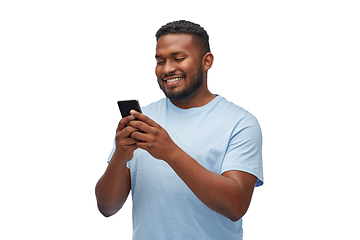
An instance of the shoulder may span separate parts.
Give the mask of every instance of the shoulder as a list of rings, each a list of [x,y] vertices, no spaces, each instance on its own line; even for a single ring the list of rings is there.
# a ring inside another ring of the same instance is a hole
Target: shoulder
[[[229,101],[222,97],[221,97],[216,110],[218,115],[224,118],[224,122],[230,126],[232,126],[232,136],[236,135],[240,133],[245,137],[257,138],[261,141],[262,136],[260,125],[257,119],[253,114],[241,107]]]
[[[148,114],[155,111],[160,111],[158,110],[164,109],[164,108],[166,105],[166,98],[163,98],[159,100],[155,102],[154,102],[142,107],[141,108],[144,114]]]
[[[233,118],[237,121],[257,121],[256,117],[251,113],[243,108],[228,100],[221,96],[219,96],[219,100],[215,110],[221,112],[224,116]]]

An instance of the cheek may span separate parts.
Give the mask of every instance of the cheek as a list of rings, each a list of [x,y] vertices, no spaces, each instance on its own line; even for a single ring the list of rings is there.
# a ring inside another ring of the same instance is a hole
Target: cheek
[[[158,78],[159,78],[160,74],[161,76],[161,72],[162,72],[160,67],[156,66],[155,69],[155,73]]]
[[[196,72],[198,72],[197,71],[199,67],[199,63],[198,61],[194,61],[197,59],[189,58],[187,60],[182,62],[178,65],[178,69],[180,69],[184,72],[187,72],[189,74]]]

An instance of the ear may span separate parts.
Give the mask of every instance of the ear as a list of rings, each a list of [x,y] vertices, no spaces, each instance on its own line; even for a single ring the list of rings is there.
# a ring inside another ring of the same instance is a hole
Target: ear
[[[203,57],[202,61],[203,65],[203,70],[206,72],[211,68],[214,60],[214,58],[211,52],[206,53]]]

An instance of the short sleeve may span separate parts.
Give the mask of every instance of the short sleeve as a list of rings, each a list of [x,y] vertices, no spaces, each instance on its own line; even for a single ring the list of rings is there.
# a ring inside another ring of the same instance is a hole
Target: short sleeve
[[[249,115],[238,122],[234,129],[230,139],[223,163],[221,170],[221,174],[227,171],[233,170],[237,170],[246,172],[252,174],[258,178],[256,186],[260,186],[263,185],[263,175],[262,152],[262,135],[261,131],[260,126],[257,120],[253,115]]]

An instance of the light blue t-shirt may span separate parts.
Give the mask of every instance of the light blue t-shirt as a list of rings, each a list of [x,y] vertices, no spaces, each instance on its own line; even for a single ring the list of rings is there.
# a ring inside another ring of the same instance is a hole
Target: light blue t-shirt
[[[256,186],[261,186],[263,182],[262,151],[262,136],[260,127],[255,117],[245,110],[228,101],[222,96],[218,96],[206,105],[198,108],[184,109],[179,108],[172,104],[170,100],[166,98],[142,108],[143,113],[159,124],[165,129],[176,144],[204,167],[218,174],[231,170],[238,170],[250,173],[258,178]],[[133,240],[150,239],[162,240],[167,239],[175,240],[194,239],[216,239],[237,240],[242,239],[243,232],[242,227],[242,220],[234,222],[212,210],[201,202],[165,161],[155,159],[147,152],[141,149],[136,149],[132,160],[127,165],[131,172],[131,187],[133,203]]]

